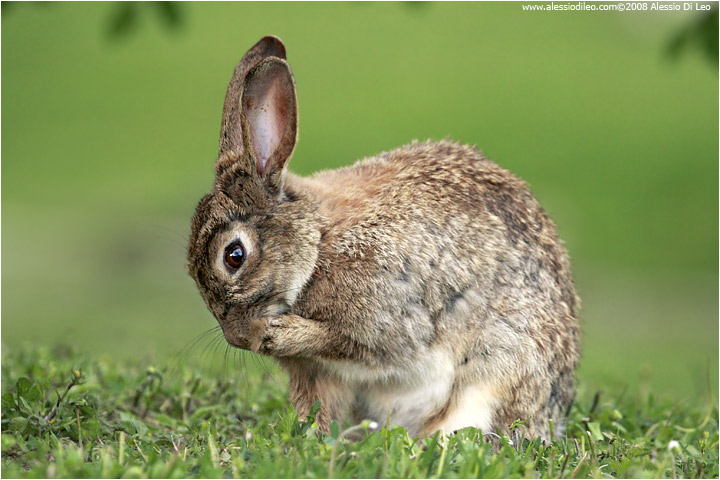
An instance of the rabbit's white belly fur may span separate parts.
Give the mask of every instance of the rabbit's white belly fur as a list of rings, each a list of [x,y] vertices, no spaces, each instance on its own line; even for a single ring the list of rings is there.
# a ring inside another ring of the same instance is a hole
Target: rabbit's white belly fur
[[[437,429],[450,433],[461,428],[472,426],[480,429],[485,433],[492,431],[492,420],[493,414],[498,405],[498,402],[491,389],[485,385],[475,384],[466,388],[459,397],[456,406],[438,426]]]
[[[450,397],[455,376],[455,366],[452,354],[442,347],[435,347],[418,356],[418,360],[411,365],[375,368],[352,362],[326,362],[328,367],[354,387],[356,397],[367,411],[369,418],[384,426],[389,417],[389,426],[397,425],[407,428],[410,435],[420,435],[433,432],[426,431],[423,422],[438,413],[447,403]],[[432,427],[433,431],[441,429],[448,433],[461,428],[470,426],[489,431],[492,425],[492,418],[497,402],[490,389],[485,386],[477,384],[465,388],[454,403],[455,407],[447,412],[447,415]]]

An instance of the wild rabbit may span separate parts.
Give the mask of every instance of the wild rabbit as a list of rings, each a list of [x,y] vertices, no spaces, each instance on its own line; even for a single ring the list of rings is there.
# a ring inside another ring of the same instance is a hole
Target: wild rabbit
[[[225,98],[214,189],[201,200],[194,215],[188,253],[189,271],[230,345],[275,357],[289,374],[291,400],[301,419],[318,399],[322,404],[316,422],[327,432],[331,420],[366,419],[403,426],[413,436],[474,426],[486,432],[508,432],[509,424],[524,419],[525,434],[549,437],[551,419],[555,434],[561,432],[565,413],[573,400],[573,377],[579,355],[578,299],[572,279],[567,255],[551,221],[529,191],[525,183],[487,159],[476,149],[448,141],[413,143],[342,168],[302,178],[285,171],[297,140],[297,110],[295,86],[282,41],[269,35],[252,47],[236,67]]]

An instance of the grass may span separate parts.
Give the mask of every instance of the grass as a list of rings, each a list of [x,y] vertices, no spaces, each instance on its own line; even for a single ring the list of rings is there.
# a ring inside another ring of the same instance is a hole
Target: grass
[[[628,391],[602,394],[581,386],[577,402],[572,407],[565,436],[549,444],[537,439],[522,439],[522,425],[511,438],[503,437],[496,452],[479,431],[469,427],[451,435],[411,439],[401,427],[368,432],[368,422],[355,426],[333,424],[331,434],[319,433],[310,417],[298,420],[287,400],[283,381],[247,364],[248,375],[235,378],[236,369],[213,373],[194,367],[148,367],[114,362],[109,356],[82,357],[67,349],[13,350],[2,359],[2,477],[121,477],[125,478],[240,477],[356,477],[403,478],[472,477],[606,478],[627,477],[674,478],[718,477],[718,410],[712,394],[676,404]]]

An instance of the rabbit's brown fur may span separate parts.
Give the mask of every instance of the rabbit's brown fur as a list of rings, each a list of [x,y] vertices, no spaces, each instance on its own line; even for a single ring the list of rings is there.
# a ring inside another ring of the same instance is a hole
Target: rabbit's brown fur
[[[476,149],[448,141],[415,143],[361,161],[349,167],[303,178],[284,172],[296,140],[295,90],[282,43],[270,36],[257,43],[236,68],[226,99],[215,187],[197,206],[188,253],[189,270],[230,344],[276,357],[290,375],[290,395],[299,416],[305,416],[316,399],[323,401],[317,420],[326,431],[332,419],[341,420],[347,415],[403,425],[414,435],[471,426],[505,433],[512,422],[525,419],[526,434],[549,436],[549,419],[561,432],[565,411],[573,401],[573,377],[579,354],[578,302],[566,253],[554,226],[522,181],[483,157]],[[244,263],[236,273],[222,262],[230,244],[244,247]]]

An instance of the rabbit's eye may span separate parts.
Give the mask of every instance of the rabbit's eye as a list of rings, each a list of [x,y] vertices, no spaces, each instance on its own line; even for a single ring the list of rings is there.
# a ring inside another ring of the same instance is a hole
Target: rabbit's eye
[[[225,265],[232,271],[238,270],[243,263],[245,259],[245,251],[241,243],[233,243],[225,249],[224,258]]]

